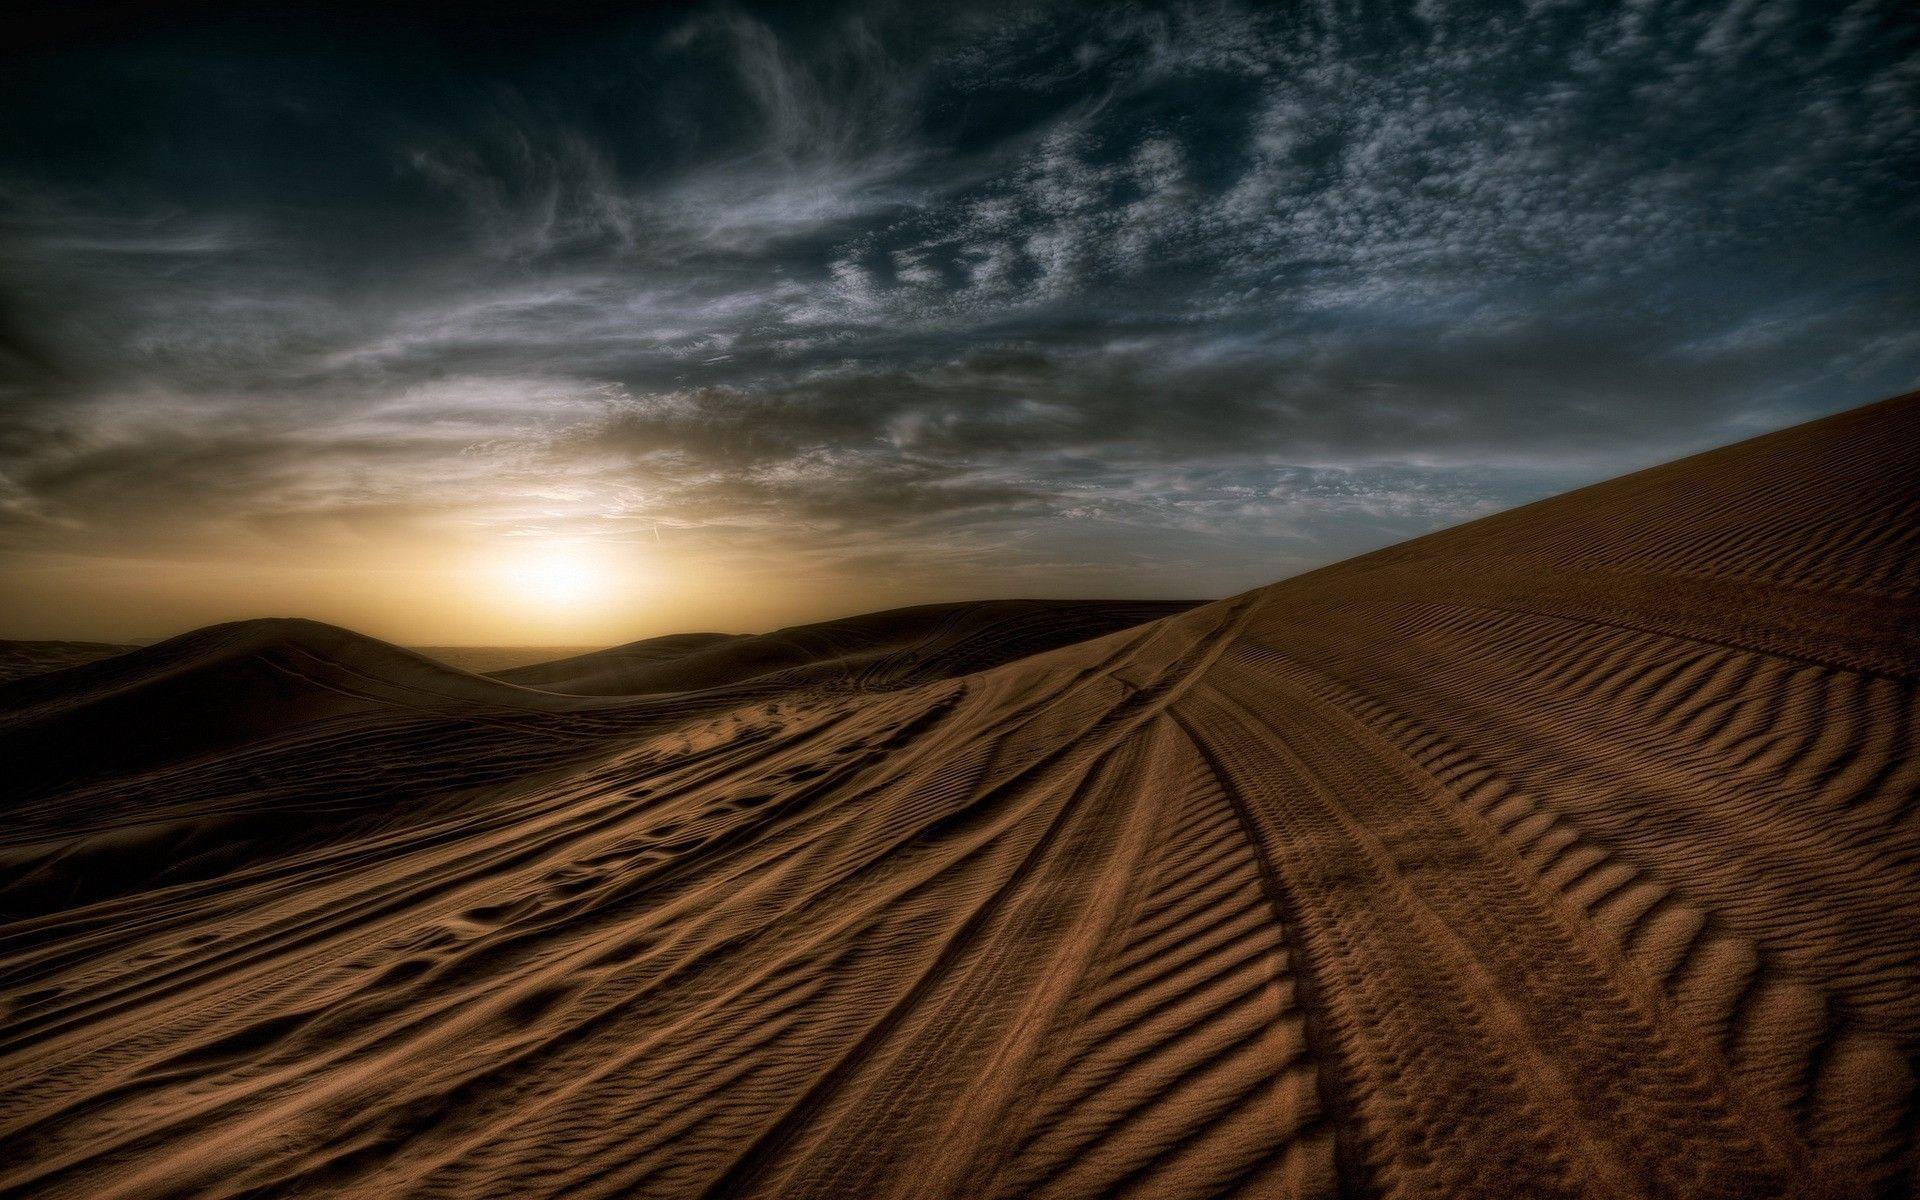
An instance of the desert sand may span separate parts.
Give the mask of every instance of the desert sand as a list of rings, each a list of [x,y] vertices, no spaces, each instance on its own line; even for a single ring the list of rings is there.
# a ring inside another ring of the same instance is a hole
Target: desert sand
[[[310,621],[246,622],[0,684],[6,819],[0,845],[0,1192],[65,1197],[322,1195],[472,1197],[1901,1196],[1915,1193],[1920,979],[1920,398],[1905,397],[1561,496],[1202,607],[1008,602],[908,610],[751,638],[690,634],[484,677]]]
[[[0,682],[77,665],[126,652],[135,648],[131,645],[95,642],[63,641],[0,641]]]

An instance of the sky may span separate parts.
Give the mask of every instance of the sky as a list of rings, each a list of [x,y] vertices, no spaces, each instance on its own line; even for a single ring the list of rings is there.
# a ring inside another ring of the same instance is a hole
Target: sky
[[[421,6],[77,5],[7,32],[0,75],[0,637],[146,639],[241,616],[305,615],[411,643],[609,642],[692,629],[749,630],[908,603],[982,596],[1206,597],[1228,594],[1538,497],[1920,386],[1920,10],[1895,1],[1324,3]]]

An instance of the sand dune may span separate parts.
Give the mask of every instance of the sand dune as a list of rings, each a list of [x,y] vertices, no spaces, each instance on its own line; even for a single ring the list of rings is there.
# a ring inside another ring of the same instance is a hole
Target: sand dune
[[[0,842],[0,1001],[0,1192],[40,1196],[1897,1196],[1915,1193],[1920,996],[1920,400],[1910,396],[1553,499],[1207,606],[1110,633],[1092,613],[1034,640],[946,618],[882,614],[880,636],[753,647],[738,638],[619,650],[487,680],[319,625],[219,629],[0,690],[10,755],[29,771]],[[994,666],[975,652],[1050,639],[1058,648]]]
[[[74,666],[123,653],[136,648],[129,645],[97,642],[0,640],[0,682]]]
[[[1187,610],[1193,602],[1005,600],[923,605],[778,630],[765,635],[687,634],[657,638],[563,660],[496,672],[493,677],[529,687],[580,695],[637,695],[711,688],[754,681],[782,689],[836,684],[866,688],[904,686],[964,674]]]
[[[866,694],[942,679],[1192,607],[1182,602],[993,601],[898,610],[753,636],[705,635],[663,638],[552,663],[556,691],[530,688],[473,673],[339,627],[298,619],[255,620],[210,627],[159,644],[0,684],[0,760],[8,763],[9,816],[19,835],[0,846],[0,913],[28,917],[154,885],[206,878],[243,862],[259,870],[272,857],[419,821],[447,806],[482,803],[483,792],[666,730],[693,726],[702,715],[764,710],[788,692]],[[718,641],[741,645],[747,652],[700,660],[711,668],[708,687],[670,694],[636,667]],[[584,696],[571,691],[607,690],[624,672],[633,694]],[[706,732],[713,738],[739,726],[729,715]]]

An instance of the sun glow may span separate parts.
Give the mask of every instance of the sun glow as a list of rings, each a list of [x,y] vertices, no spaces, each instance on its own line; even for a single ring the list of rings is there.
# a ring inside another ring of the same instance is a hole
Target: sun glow
[[[526,551],[501,563],[494,574],[497,582],[514,599],[524,603],[557,609],[575,610],[603,605],[610,597],[612,575],[606,564],[581,547],[554,546]]]

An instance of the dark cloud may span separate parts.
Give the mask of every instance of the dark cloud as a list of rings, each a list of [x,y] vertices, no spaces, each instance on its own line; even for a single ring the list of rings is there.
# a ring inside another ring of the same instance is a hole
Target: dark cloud
[[[1162,592],[1243,585],[1615,471],[1913,387],[1920,372],[1920,24],[1898,3],[1609,4],[1572,0],[1461,6],[1405,5],[904,6],[873,4],[810,12],[687,4],[629,17],[611,6],[565,5],[547,22],[489,9],[452,30],[430,11],[350,10],[276,19],[248,6],[205,6],[186,19],[136,5],[38,30],[10,53],[0,95],[12,115],[0,164],[0,554],[195,544],[239,536],[290,550],[326,538],[562,530],[616,541],[671,532],[746,565],[790,560],[855,575],[917,564],[987,587],[1127,579]]]

